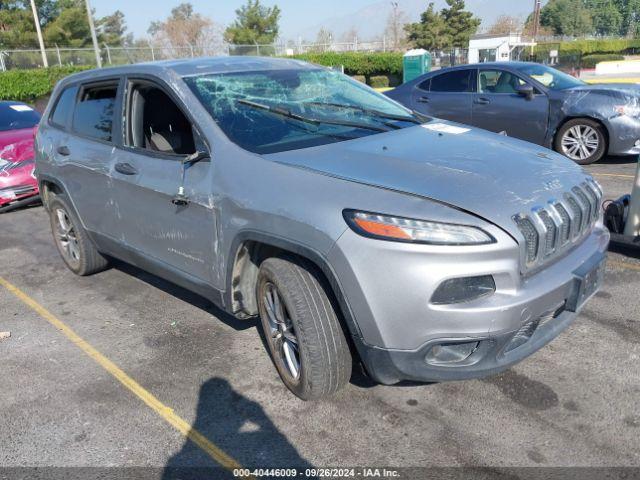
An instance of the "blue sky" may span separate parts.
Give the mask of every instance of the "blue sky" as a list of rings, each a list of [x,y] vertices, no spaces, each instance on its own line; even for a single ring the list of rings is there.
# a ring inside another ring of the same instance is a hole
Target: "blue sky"
[[[318,1],[300,0],[280,0],[276,2],[269,0],[262,0],[265,5],[278,4],[282,10],[281,23],[281,34],[286,37],[300,30],[300,26],[312,25],[327,18],[350,13],[373,2],[370,0],[322,0]],[[100,17],[111,13],[116,10],[121,10],[125,15],[129,30],[137,36],[144,36],[151,21],[164,19],[168,16],[172,8],[179,4],[181,0],[91,0],[92,6],[96,11],[96,16]],[[209,17],[219,24],[228,25],[235,17],[235,10],[246,2],[238,0],[191,0],[195,10]]]

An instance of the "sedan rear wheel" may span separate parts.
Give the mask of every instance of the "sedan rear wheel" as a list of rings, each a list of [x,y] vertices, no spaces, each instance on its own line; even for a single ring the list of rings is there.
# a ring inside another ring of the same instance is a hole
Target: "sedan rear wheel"
[[[555,144],[555,150],[579,164],[584,165],[593,163],[601,159],[607,150],[606,137],[601,126],[597,123],[588,119],[576,119],[568,122],[559,130]]]

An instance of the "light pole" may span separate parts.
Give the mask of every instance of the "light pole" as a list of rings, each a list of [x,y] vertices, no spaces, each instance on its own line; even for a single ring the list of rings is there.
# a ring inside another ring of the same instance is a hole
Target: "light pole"
[[[35,4],[35,0],[31,0],[31,5],[34,18],[35,25],[40,47],[41,52],[42,56],[43,65],[46,69],[49,66],[46,54],[42,33],[37,9]]]
[[[392,12],[392,23],[391,28],[392,26],[393,46],[394,50],[398,49],[399,37],[398,13],[399,3],[391,1],[393,11]]]
[[[90,0],[85,0],[88,18],[89,25],[91,33],[95,54],[97,67],[102,69],[102,62],[94,24],[90,2]]]

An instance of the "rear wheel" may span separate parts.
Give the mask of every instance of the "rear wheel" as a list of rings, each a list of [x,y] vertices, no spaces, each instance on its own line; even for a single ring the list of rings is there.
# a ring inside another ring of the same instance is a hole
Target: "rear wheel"
[[[583,118],[570,120],[561,127],[557,134],[554,146],[555,150],[579,164],[584,165],[593,163],[601,159],[605,154],[607,150],[607,140],[602,126],[598,123],[589,119]]]
[[[258,276],[257,295],[262,326],[272,359],[283,382],[295,395],[304,400],[318,399],[331,395],[348,383],[351,374],[352,360],[349,349],[335,310],[313,266],[291,259],[269,258],[262,263]]]
[[[56,246],[67,267],[77,275],[86,276],[105,269],[108,265],[107,259],[99,253],[89,238],[86,232],[68,204],[66,198],[62,195],[57,195],[48,202],[51,226]]]

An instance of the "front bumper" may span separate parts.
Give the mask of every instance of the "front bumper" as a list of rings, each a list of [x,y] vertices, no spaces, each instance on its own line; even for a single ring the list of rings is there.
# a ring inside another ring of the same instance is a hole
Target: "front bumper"
[[[397,247],[386,242],[367,243],[370,247],[391,249],[391,262],[397,266],[405,254],[407,262],[401,270],[402,275],[394,275],[382,253],[368,256],[362,244],[347,232],[339,242],[344,260],[351,259],[351,267],[362,273],[345,287],[346,271],[339,272],[359,330],[354,339],[362,361],[371,377],[380,383],[391,384],[403,380],[430,381],[458,380],[486,376],[506,369],[544,346],[570,325],[576,316],[575,297],[580,287],[579,276],[604,259],[609,240],[609,233],[598,225],[585,240],[562,258],[527,278],[520,275],[515,244],[513,250],[506,239],[499,239],[498,245],[485,247],[485,252],[473,251],[466,255],[462,250],[455,255],[419,253],[420,247]],[[441,306],[430,305],[429,298],[435,287],[448,277],[493,274],[498,289],[492,296],[466,303]],[[465,343],[478,343],[472,354],[460,363],[441,365],[428,364],[425,358],[436,344]],[[514,349],[512,341],[532,322],[537,322],[533,332]],[[350,249],[351,240],[359,244],[359,254]],[[360,265],[359,259],[367,259]]]

